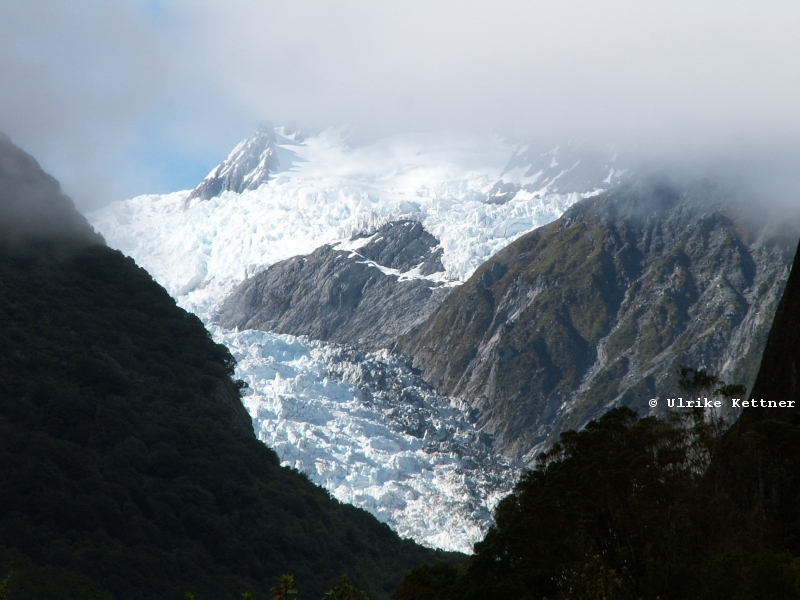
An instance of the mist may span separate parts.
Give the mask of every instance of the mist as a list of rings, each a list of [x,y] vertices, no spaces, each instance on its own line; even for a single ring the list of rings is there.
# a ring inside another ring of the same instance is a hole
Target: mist
[[[771,185],[773,197],[796,198],[795,162],[800,153],[800,36],[796,35],[800,6],[792,2],[681,3],[667,2],[419,2],[206,2],[179,0],[172,2],[49,2],[3,3],[0,13],[0,127],[58,178],[82,209],[142,193],[172,191],[193,186],[263,119],[318,128],[347,125],[356,143],[402,132],[452,132],[546,145],[587,140],[613,145],[634,159],[735,175],[751,186]]]
[[[84,217],[78,213],[69,198],[62,193],[58,181],[42,171],[35,159],[14,146],[5,135],[0,134],[0,217],[0,250],[4,251],[12,247],[17,249],[45,240],[56,242],[63,248],[103,243],[103,238],[94,232]]]

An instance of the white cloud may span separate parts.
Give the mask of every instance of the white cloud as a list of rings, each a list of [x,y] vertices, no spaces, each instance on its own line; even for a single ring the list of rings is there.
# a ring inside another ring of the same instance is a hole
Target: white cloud
[[[349,124],[366,137],[404,130],[455,129],[536,139],[601,138],[651,153],[657,151],[702,156],[731,146],[776,138],[800,139],[800,36],[796,35],[800,4],[793,2],[593,2],[477,1],[329,2],[294,1],[208,2],[178,0],[164,3],[142,2],[107,3],[35,2],[0,6],[0,77],[0,126],[64,179],[85,190],[105,173],[109,192],[123,190],[129,195],[165,176],[140,156],[155,147],[197,160],[216,161],[262,117],[317,126]]]

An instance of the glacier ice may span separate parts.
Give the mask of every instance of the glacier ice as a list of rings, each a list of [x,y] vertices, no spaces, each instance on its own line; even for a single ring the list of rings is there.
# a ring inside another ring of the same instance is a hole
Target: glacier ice
[[[257,437],[277,452],[283,464],[299,469],[341,501],[366,509],[401,535],[429,546],[467,552],[485,533],[495,504],[512,489],[521,471],[520,465],[493,453],[483,436],[468,419],[468,414],[449,398],[439,396],[417,376],[403,360],[385,351],[365,355],[351,348],[279,334],[250,330],[238,332],[211,327],[215,339],[229,347],[237,361],[236,376],[248,384],[242,399],[253,419]]]
[[[258,188],[237,193],[228,190],[213,198],[189,200],[190,191],[159,195],[145,195],[112,204],[86,216],[110,245],[130,255],[175,297],[181,305],[207,321],[216,306],[240,281],[280,260],[308,253],[322,245],[345,241],[355,234],[374,230],[390,220],[411,219],[420,221],[442,244],[446,279],[463,282],[484,261],[524,233],[558,218],[570,205],[605,186],[599,181],[582,192],[549,193],[547,185],[536,191],[529,185],[520,188],[509,201],[499,204],[486,201],[494,185],[512,176],[503,172],[515,149],[498,139],[480,142],[420,136],[395,137],[360,148],[349,148],[336,129],[299,142],[284,136],[276,129],[276,147],[282,167]],[[525,179],[518,168],[518,178]]]
[[[348,146],[341,129],[301,138],[277,127],[268,142],[275,155],[266,156],[258,139],[238,145],[222,166],[235,171],[248,146],[259,150],[253,173],[236,171],[238,180],[263,182],[256,188],[192,196],[190,191],[146,195],[113,203],[86,216],[108,244],[135,258],[182,306],[210,324],[216,308],[238,283],[278,261],[311,252],[325,243],[348,247],[352,235],[373,232],[390,220],[417,220],[442,243],[444,274],[436,274],[454,286],[466,280],[480,264],[524,233],[557,219],[570,205],[611,185],[625,172],[613,160],[596,154],[588,161],[575,146],[538,155],[527,147],[515,147],[501,140],[417,135],[396,136],[356,148]],[[389,353],[359,356],[354,350],[314,341],[256,331],[228,331],[212,326],[215,338],[229,347],[239,363],[236,374],[250,385],[244,398],[259,438],[276,450],[284,463],[303,471],[339,499],[366,509],[400,533],[426,545],[468,552],[489,526],[493,505],[512,487],[520,469],[492,452],[456,400],[439,397]]]

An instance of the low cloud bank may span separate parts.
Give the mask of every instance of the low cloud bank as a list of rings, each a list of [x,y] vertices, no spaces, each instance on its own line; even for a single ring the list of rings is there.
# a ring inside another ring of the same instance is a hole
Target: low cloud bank
[[[778,179],[791,180],[783,165],[796,157],[800,128],[800,72],[795,59],[800,53],[800,39],[792,28],[800,16],[797,3],[701,3],[690,6],[667,2],[529,2],[502,0],[490,6],[478,1],[381,3],[350,1],[328,5],[304,1],[215,3],[184,0],[165,4],[148,2],[104,3],[32,2],[0,6],[0,109],[0,127],[42,161],[84,208],[140,193],[190,187],[265,117],[277,122],[298,122],[317,129],[345,124],[352,128],[354,140],[367,140],[407,131],[458,131],[546,145],[588,139],[612,143],[631,156],[675,163],[745,164],[730,171],[765,174],[777,169]]]

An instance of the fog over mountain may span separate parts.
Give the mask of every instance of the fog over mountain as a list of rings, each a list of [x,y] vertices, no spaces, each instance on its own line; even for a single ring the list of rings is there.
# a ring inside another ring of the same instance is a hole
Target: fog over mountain
[[[0,246],[15,246],[38,243],[45,239],[71,240],[81,246],[103,242],[102,238],[91,229],[83,216],[77,213],[70,199],[63,194],[57,181],[43,173],[35,159],[16,148],[4,134],[0,132],[0,206]]]
[[[632,168],[614,152],[587,144],[566,144],[539,155],[532,147],[465,138],[457,144],[435,135],[396,135],[354,149],[339,129],[313,134],[286,127],[261,126],[191,190],[137,196],[90,213],[89,220],[111,245],[130,254],[186,308],[198,315],[238,361],[236,376],[248,385],[245,401],[259,439],[276,450],[283,464],[299,469],[340,500],[365,508],[398,532],[435,547],[468,551],[489,525],[492,507],[514,484],[520,459],[530,463],[568,427],[580,428],[612,406],[623,405],[648,413],[648,399],[673,392],[677,364],[701,365],[733,381],[751,384],[797,239],[797,216],[752,203],[769,197],[693,175],[689,168],[668,178]]]
[[[0,129],[40,159],[84,210],[144,192],[163,192],[192,187],[265,117],[276,123],[297,122],[316,130],[338,125],[349,127],[352,144],[410,131],[488,133],[543,146],[589,138],[610,143],[636,158],[708,169],[733,164],[735,173],[759,173],[762,161],[771,166],[770,182],[789,176],[798,156],[800,77],[795,58],[800,54],[800,38],[794,33],[800,10],[795,2],[717,4],[619,1],[610,5],[582,1],[553,3],[506,0],[495,3],[414,1],[392,4],[355,1],[326,5],[309,2],[170,2],[80,3],[36,1],[0,4]]]
[[[214,329],[240,362],[238,379],[248,382],[247,403],[260,439],[278,449],[285,463],[307,471],[341,500],[352,501],[426,543],[468,550],[487,526],[493,502],[512,485],[505,460],[533,456],[531,449],[560,432],[549,428],[524,446],[498,445],[500,458],[482,436],[490,431],[500,442],[507,423],[521,423],[514,412],[497,410],[491,429],[462,401],[467,390],[382,353],[403,336],[418,368],[436,346],[439,359],[456,344],[441,344],[441,331],[463,344],[467,367],[477,346],[460,329],[445,327],[441,299],[475,291],[520,311],[484,311],[496,326],[477,355],[488,371],[516,360],[505,334],[542,289],[556,289],[573,274],[561,261],[564,231],[583,245],[570,245],[575,256],[593,258],[562,297],[541,296],[558,308],[597,278],[618,274],[619,286],[598,286],[612,300],[592,303],[590,313],[603,317],[579,332],[587,353],[561,352],[567,389],[599,375],[610,400],[623,396],[634,376],[683,359],[679,351],[651,365],[666,346],[630,334],[628,349],[611,357],[645,366],[607,373],[604,353],[593,354],[614,332],[647,331],[649,299],[625,303],[632,281],[656,294],[668,289],[673,249],[697,286],[675,288],[694,302],[708,288],[720,302],[700,304],[710,323],[726,301],[709,277],[733,277],[742,313],[766,315],[787,275],[788,247],[796,242],[796,231],[779,236],[779,245],[760,221],[753,226],[726,211],[707,219],[705,191],[717,185],[787,228],[794,223],[771,208],[800,206],[800,5],[551,2],[221,2],[131,0],[123,3],[0,2],[0,131],[38,159],[111,246],[133,256],[182,305]],[[635,230],[626,219],[615,219],[616,185],[635,177],[664,176],[675,182],[674,197],[698,196],[698,205]],[[414,401],[442,424],[429,430],[395,408],[404,395],[372,381],[416,382]],[[537,237],[534,228],[551,224],[545,245],[552,253],[552,272],[541,273],[532,253],[517,250]],[[684,302],[669,324],[700,323]],[[436,510],[417,510],[431,488],[442,493]],[[469,394],[504,378],[470,378]],[[706,265],[710,250],[719,250],[721,268]],[[363,417],[356,435],[348,420],[356,410]],[[609,203],[609,211],[590,212],[592,202]],[[595,413],[575,411],[578,427]],[[613,257],[625,268],[600,270]],[[436,340],[416,336],[413,329],[432,331]],[[561,329],[546,340],[563,344]],[[473,297],[457,303],[469,313]]]

